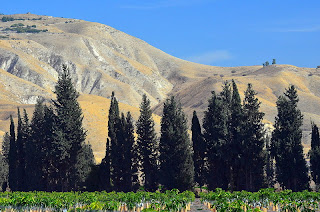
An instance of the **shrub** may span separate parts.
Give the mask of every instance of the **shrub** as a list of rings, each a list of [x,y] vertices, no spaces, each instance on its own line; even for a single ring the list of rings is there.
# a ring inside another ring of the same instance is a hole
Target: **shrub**
[[[23,27],[25,25],[21,23],[17,23],[19,24],[14,24],[10,26],[12,27]]]
[[[14,18],[13,17],[3,16],[1,20],[2,20],[2,22],[14,21]]]

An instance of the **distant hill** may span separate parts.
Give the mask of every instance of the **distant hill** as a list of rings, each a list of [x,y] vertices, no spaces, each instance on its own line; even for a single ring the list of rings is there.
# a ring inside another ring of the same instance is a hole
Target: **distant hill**
[[[131,36],[106,25],[79,20],[29,14],[18,14],[16,15],[0,15],[0,136],[9,129],[8,119],[10,114],[16,115],[16,107],[27,108],[30,116],[37,98],[42,95],[49,102],[54,96],[53,92],[62,64],[68,64],[77,90],[82,94],[79,100],[84,112],[85,124],[88,131],[87,141],[91,143],[98,162],[104,156],[107,131],[107,117],[111,92],[114,91],[121,104],[120,109],[124,112],[130,110],[137,120],[139,113],[139,105],[144,92],[150,98],[156,114],[161,115],[161,107],[164,100],[171,95],[176,95],[180,100],[185,111],[190,119],[193,110],[197,110],[200,116],[207,106],[207,102],[212,90],[220,91],[222,83],[226,80],[236,79],[242,97],[248,83],[252,83],[262,104],[261,110],[266,113],[265,122],[272,126],[276,112],[275,103],[278,95],[282,94],[289,84],[297,85],[300,101],[299,106],[305,116],[303,125],[305,145],[308,149],[310,126],[310,119],[320,124],[320,70],[309,68],[301,68],[290,65],[251,66],[241,67],[220,67],[203,65],[190,62],[173,57],[137,38]],[[160,116],[155,116],[159,129]]]

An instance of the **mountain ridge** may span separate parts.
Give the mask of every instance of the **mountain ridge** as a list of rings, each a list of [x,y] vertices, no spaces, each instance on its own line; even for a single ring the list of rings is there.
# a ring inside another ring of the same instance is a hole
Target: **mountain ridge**
[[[67,64],[77,89],[81,93],[80,102],[85,114],[85,120],[88,132],[95,131],[88,136],[88,142],[92,143],[96,158],[101,159],[104,155],[107,128],[100,129],[101,122],[94,124],[100,118],[105,119],[108,109],[102,112],[102,107],[108,107],[107,103],[112,91],[116,92],[116,96],[122,105],[123,110],[132,109],[135,119],[139,113],[138,108],[144,93],[146,93],[157,115],[157,124],[160,124],[161,106],[166,98],[171,95],[176,95],[190,120],[193,110],[197,111],[202,117],[212,90],[219,92],[224,81],[234,79],[238,85],[240,94],[242,98],[248,83],[252,83],[254,88],[258,93],[258,99],[262,101],[261,110],[266,113],[265,121],[271,128],[276,112],[275,102],[278,96],[282,94],[289,84],[296,84],[300,100],[299,106],[305,116],[303,128],[304,132],[304,139],[307,149],[309,144],[310,119],[319,124],[320,112],[316,109],[320,103],[320,73],[317,69],[309,68],[301,68],[290,65],[270,65],[266,67],[259,66],[221,67],[198,64],[180,59],[170,55],[150,45],[146,42],[106,25],[81,20],[29,14],[17,14],[15,15],[0,15],[0,19],[5,16],[9,16],[17,20],[5,22],[0,22],[0,104],[7,104],[7,109],[0,108],[0,135],[8,130],[8,118],[10,114],[16,115],[16,106],[27,106],[30,117],[32,113],[32,106],[40,95],[49,102],[55,97],[53,92],[56,81],[63,64]],[[17,32],[20,28],[15,26],[21,25],[22,30],[39,30],[38,33]],[[101,109],[101,113],[95,114],[92,104]],[[104,132],[99,132],[94,128],[98,128]],[[106,104],[101,103],[104,98]]]

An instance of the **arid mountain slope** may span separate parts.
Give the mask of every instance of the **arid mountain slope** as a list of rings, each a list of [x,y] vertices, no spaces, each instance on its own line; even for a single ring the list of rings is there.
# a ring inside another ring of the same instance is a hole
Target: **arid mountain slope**
[[[9,114],[16,114],[16,106],[27,108],[31,116],[33,105],[39,96],[46,98],[49,103],[54,96],[53,90],[62,64],[67,64],[70,70],[77,89],[81,94],[80,103],[84,111],[85,122],[88,132],[88,140],[92,145],[96,156],[99,161],[104,155],[107,130],[107,118],[109,99],[114,90],[124,112],[130,110],[136,119],[139,113],[138,109],[142,94],[146,93],[154,106],[156,114],[161,115],[161,104],[170,95],[176,95],[190,118],[194,109],[201,114],[207,106],[207,101],[212,90],[220,91],[222,83],[226,80],[235,79],[239,87],[242,97],[248,83],[252,83],[262,103],[262,109],[266,114],[266,123],[273,123],[276,112],[275,103],[278,95],[282,94],[285,88],[290,84],[296,85],[299,91],[300,101],[299,105],[305,116],[304,129],[307,135],[310,128],[310,118],[319,124],[320,112],[318,108],[320,101],[320,75],[316,69],[303,68],[287,65],[273,65],[266,67],[259,66],[237,67],[218,67],[202,65],[182,60],[169,55],[151,46],[145,42],[106,25],[78,20],[28,14],[5,16],[10,17],[15,21],[0,22],[0,134],[8,130],[8,120]],[[42,30],[38,33],[30,33],[30,29],[35,30]],[[159,116],[155,116],[158,124],[160,121]]]

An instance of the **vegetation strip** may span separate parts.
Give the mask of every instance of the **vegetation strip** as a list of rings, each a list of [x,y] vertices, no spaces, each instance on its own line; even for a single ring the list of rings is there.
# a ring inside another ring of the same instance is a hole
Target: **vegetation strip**
[[[24,211],[36,210],[47,211],[144,211],[185,211],[190,210],[191,201],[194,201],[195,197],[194,193],[187,191],[181,193],[176,189],[163,193],[157,192],[139,192],[135,193],[131,192],[128,193],[118,192],[69,192],[6,192],[0,193],[0,207],[1,211],[5,210]]]
[[[308,211],[308,212],[315,211],[319,211],[320,209],[319,200],[320,202],[320,194],[317,192],[310,192],[306,191],[300,192],[292,192],[292,190],[286,190],[279,192],[275,192],[274,189],[268,188],[270,189],[262,189],[257,192],[251,192],[243,191],[231,192],[218,189],[214,192],[200,193],[201,198],[201,202],[207,206],[211,211],[264,211],[262,212],[273,211],[299,212]]]

